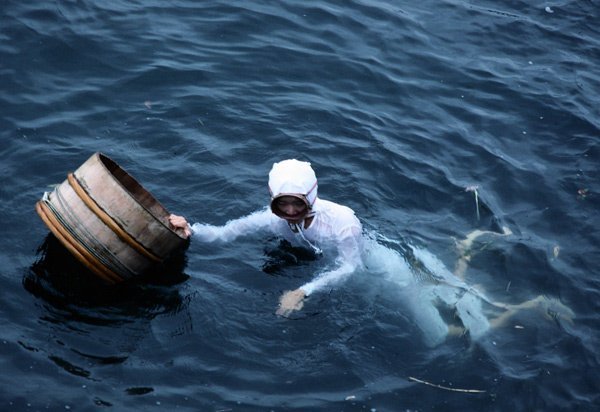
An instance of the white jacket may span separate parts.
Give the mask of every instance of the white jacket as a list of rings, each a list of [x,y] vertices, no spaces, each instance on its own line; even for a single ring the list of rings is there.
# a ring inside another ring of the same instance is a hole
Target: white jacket
[[[251,234],[261,231],[268,231],[288,241],[293,245],[316,249],[323,249],[324,253],[334,252],[336,265],[334,269],[319,273],[309,282],[301,286],[306,295],[333,285],[347,277],[362,265],[362,226],[350,208],[317,197],[317,185],[316,178],[309,163],[291,159],[274,164],[269,176],[269,183],[272,199],[283,194],[296,193],[306,197],[311,207],[310,214],[313,218],[309,227],[298,232],[294,232],[288,223],[274,214],[269,207],[241,218],[229,221],[223,226],[218,226],[196,223],[191,226],[194,238],[207,242],[219,241],[228,242],[240,236]]]

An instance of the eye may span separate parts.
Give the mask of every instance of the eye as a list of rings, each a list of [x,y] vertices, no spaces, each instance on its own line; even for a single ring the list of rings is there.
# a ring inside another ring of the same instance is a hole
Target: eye
[[[275,204],[279,207],[282,207],[291,206],[298,209],[301,209],[307,206],[305,204],[302,200],[296,199],[295,200],[289,199],[278,199]]]

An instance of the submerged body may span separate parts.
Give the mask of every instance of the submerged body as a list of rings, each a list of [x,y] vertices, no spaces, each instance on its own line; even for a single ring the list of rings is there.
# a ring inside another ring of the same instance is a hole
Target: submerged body
[[[401,304],[422,333],[425,344],[430,347],[438,345],[454,332],[467,333],[475,340],[484,335],[492,326],[483,311],[483,304],[491,301],[477,290],[469,286],[449,271],[437,257],[425,249],[407,245],[401,245],[402,252],[381,244],[372,235],[366,242],[364,260],[369,276],[377,276],[397,287]],[[458,327],[446,322],[443,315],[444,310],[460,323]],[[386,239],[386,243],[399,243]]]
[[[400,300],[423,335],[425,343],[429,346],[434,346],[444,341],[452,331],[452,326],[445,322],[441,312],[446,309],[454,312],[458,319],[464,332],[468,331],[473,340],[485,335],[491,324],[483,312],[484,303],[504,307],[493,302],[449,271],[441,261],[427,250],[407,245],[404,253],[386,246],[376,240],[375,236],[363,235],[360,223],[349,208],[318,198],[315,203],[313,220],[309,228],[295,230],[286,222],[276,216],[267,208],[241,218],[227,222],[223,227],[197,223],[191,226],[193,237],[203,242],[230,242],[241,236],[265,233],[273,234],[295,246],[311,250],[316,254],[336,253],[335,268],[321,272],[298,288],[305,296],[328,289],[342,282],[356,271],[393,283],[401,296]]]
[[[540,297],[519,305],[508,305],[496,303],[449,271],[442,262],[426,250],[387,240],[382,243],[375,236],[363,233],[362,226],[352,210],[345,206],[317,197],[317,179],[309,163],[291,159],[274,164],[269,175],[270,206],[242,218],[231,220],[221,227],[196,222],[190,226],[184,217],[173,215],[169,218],[172,226],[183,234],[205,242],[230,242],[241,236],[264,232],[273,234],[295,246],[307,248],[317,254],[335,254],[334,267],[325,269],[295,290],[286,292],[282,295],[277,314],[284,316],[302,308],[305,297],[338,284],[362,267],[369,276],[378,276],[397,285],[403,303],[422,332],[427,345],[434,346],[440,343],[454,331],[469,332],[471,339],[477,339],[521,308],[529,308],[545,302]],[[498,318],[490,320],[484,315],[483,305],[490,305],[503,312]],[[467,250],[463,250],[457,268],[463,273],[468,263]],[[445,322],[443,314],[444,310],[452,312],[452,316],[460,322],[457,329],[451,322]],[[468,248],[479,234],[467,238],[464,248]],[[383,243],[395,243],[398,248],[390,248]]]

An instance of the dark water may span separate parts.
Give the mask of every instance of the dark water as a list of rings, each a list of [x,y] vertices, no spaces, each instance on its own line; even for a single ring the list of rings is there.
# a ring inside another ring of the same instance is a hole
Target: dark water
[[[61,410],[306,411],[519,411],[596,411],[600,403],[599,165],[600,109],[600,2],[593,0],[533,1],[331,1],[299,2],[87,1],[21,2],[4,0],[0,9],[0,225],[3,235],[0,241],[0,409],[9,411]],[[96,284],[58,245],[33,210],[36,200],[96,151],[103,151],[142,182],[166,207],[195,221],[219,224],[259,208],[267,203],[266,175],[272,163],[291,156],[311,161],[319,176],[321,196],[353,207],[366,228],[392,239],[424,246],[452,268],[458,256],[455,242],[475,229],[499,232],[507,226],[514,234],[478,244],[466,277],[500,301],[515,303],[543,294],[559,299],[575,311],[574,323],[550,321],[534,311],[525,311],[475,344],[466,336],[452,338],[432,349],[424,346],[415,323],[403,309],[397,289],[366,271],[327,293],[315,294],[292,320],[274,315],[280,292],[299,286],[320,269],[319,261],[306,260],[263,271],[273,257],[274,241],[250,236],[230,245],[208,246],[193,241],[186,253],[186,267],[167,279],[109,289]],[[478,389],[484,393],[456,392],[416,382],[410,377],[449,388]],[[479,219],[473,193],[464,189],[478,186]]]

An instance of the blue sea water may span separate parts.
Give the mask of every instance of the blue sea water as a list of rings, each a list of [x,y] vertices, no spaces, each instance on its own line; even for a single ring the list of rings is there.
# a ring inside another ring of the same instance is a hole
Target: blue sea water
[[[68,1],[24,2],[4,0],[0,8],[0,296],[0,409],[14,411],[58,410],[307,411],[593,411],[600,405],[599,157],[600,143],[600,3],[595,0],[520,1],[237,1]],[[405,309],[399,287],[365,270],[326,293],[314,294],[291,320],[274,315],[280,293],[303,284],[322,268],[319,260],[304,259],[265,270],[278,248],[274,240],[250,236],[226,245],[189,244],[182,272],[168,280],[99,289],[56,242],[34,211],[35,201],[98,150],[105,153],[142,182],[169,210],[199,222],[219,224],[261,208],[269,201],[265,177],[274,161],[292,157],[310,161],[319,176],[320,196],[353,207],[366,229],[397,242],[426,248],[452,270],[460,255],[456,243],[475,230],[512,233],[475,242],[465,279],[498,300],[514,304],[543,294],[560,300],[575,312],[573,323],[548,319],[536,310],[524,311],[477,342],[459,335],[431,348],[425,345],[415,320]]]

